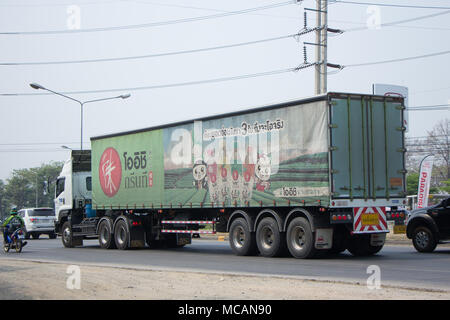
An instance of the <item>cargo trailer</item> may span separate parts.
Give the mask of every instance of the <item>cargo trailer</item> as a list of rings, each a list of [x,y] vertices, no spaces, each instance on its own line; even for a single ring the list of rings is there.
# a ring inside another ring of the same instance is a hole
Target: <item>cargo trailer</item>
[[[297,258],[310,258],[321,252],[339,253],[347,249],[354,255],[373,255],[382,249],[388,231],[386,207],[393,211],[406,204],[404,128],[403,123],[404,98],[342,93],[329,93],[320,96],[171,124],[91,138],[91,150],[73,151],[56,182],[55,209],[58,217],[56,229],[66,247],[82,246],[83,239],[98,238],[101,247],[107,249],[126,249],[134,247],[180,247],[191,243],[193,234],[228,232],[231,249],[238,255],[278,256],[288,253]]]

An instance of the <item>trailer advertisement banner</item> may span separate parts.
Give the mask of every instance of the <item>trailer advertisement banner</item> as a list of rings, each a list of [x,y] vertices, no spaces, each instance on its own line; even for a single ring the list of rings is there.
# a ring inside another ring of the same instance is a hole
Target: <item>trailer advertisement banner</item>
[[[327,129],[327,105],[325,100],[301,105],[273,109],[202,121],[195,121],[181,125],[96,140],[92,142],[92,168],[94,176],[93,189],[93,202],[96,206],[155,208],[254,206],[293,205],[306,203],[310,204],[329,200],[329,181]]]

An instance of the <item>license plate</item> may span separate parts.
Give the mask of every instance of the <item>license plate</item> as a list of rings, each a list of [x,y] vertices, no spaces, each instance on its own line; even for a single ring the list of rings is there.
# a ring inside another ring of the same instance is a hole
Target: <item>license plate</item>
[[[406,225],[394,225],[394,230],[393,228],[394,234],[405,234],[406,232]]]
[[[370,226],[379,225],[379,217],[377,213],[370,213],[366,214],[365,213],[361,214],[361,222],[363,226]]]

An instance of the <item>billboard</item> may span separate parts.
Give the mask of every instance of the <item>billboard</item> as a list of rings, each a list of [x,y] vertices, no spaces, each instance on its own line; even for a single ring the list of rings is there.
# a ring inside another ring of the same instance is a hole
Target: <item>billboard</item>
[[[326,100],[304,104],[196,121],[156,129],[92,140],[93,205],[108,208],[156,208],[258,206],[317,204],[317,200],[325,201],[329,200],[328,138],[327,104]]]

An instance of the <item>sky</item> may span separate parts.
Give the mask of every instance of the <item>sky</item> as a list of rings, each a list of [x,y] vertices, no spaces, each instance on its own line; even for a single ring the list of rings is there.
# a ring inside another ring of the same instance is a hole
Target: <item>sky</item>
[[[8,179],[14,169],[35,167],[51,161],[63,161],[69,157],[69,151],[61,147],[80,148],[80,105],[74,101],[30,88],[29,83],[37,83],[56,92],[103,91],[94,93],[68,94],[73,98],[84,101],[113,97],[130,93],[130,98],[95,102],[84,105],[83,130],[83,148],[90,149],[90,137],[148,127],[314,96],[314,69],[310,68],[300,71],[181,86],[168,85],[234,77],[294,68],[304,63],[303,42],[315,42],[314,33],[298,38],[292,37],[243,46],[155,57],[101,62],[13,65],[9,63],[51,62],[144,56],[244,43],[296,34],[303,28],[305,8],[315,8],[315,0],[306,0],[298,4],[281,0],[218,1],[214,0],[87,0],[83,1],[51,0],[0,0],[0,179]],[[407,86],[409,91],[409,107],[450,104],[450,54],[406,61],[365,66],[350,66],[357,64],[420,56],[450,50],[450,10],[381,6],[386,3],[398,5],[450,7],[449,0],[372,1],[380,6],[330,2],[328,10],[329,27],[348,31],[340,35],[330,34],[328,45],[328,62],[348,66],[338,72],[332,68],[328,78],[328,92],[372,93],[372,84],[381,83]],[[448,109],[409,112],[408,137],[421,137],[442,119],[450,118]],[[248,11],[238,14],[221,14],[270,5],[266,10]],[[314,62],[314,46],[307,46],[307,62]],[[315,13],[308,11],[308,27],[315,27]],[[436,14],[440,15],[418,20],[412,18]],[[411,21],[389,26],[390,21]],[[98,28],[105,28],[96,32],[86,32]],[[189,19],[215,15],[209,18]]]

